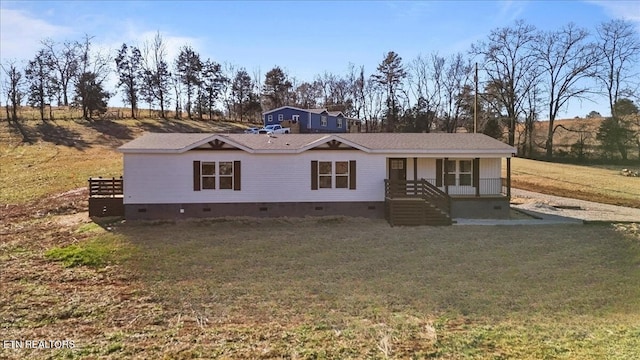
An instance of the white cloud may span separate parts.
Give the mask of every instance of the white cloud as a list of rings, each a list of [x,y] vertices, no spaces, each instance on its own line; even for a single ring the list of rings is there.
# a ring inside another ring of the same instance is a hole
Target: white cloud
[[[2,59],[30,59],[37,51],[41,45],[41,40],[50,37],[54,39],[72,33],[71,29],[67,27],[55,25],[34,17],[25,11],[2,8],[0,10],[0,55]]]
[[[527,5],[527,1],[504,1],[499,3],[498,13],[496,17],[499,21],[509,23],[514,21],[520,18],[524,11]]]
[[[603,8],[607,14],[613,18],[619,18],[627,20],[636,23],[636,27],[640,27],[640,2],[635,0],[633,1],[590,1],[588,2],[599,6]]]

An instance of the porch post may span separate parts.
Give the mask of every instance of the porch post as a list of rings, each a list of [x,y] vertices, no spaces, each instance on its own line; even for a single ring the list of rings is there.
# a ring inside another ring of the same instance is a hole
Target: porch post
[[[444,168],[444,177],[445,193],[448,194],[449,185],[448,184],[448,167],[447,165],[448,161],[448,157],[445,157],[443,166]]]
[[[508,157],[507,160],[507,197],[511,197],[511,157]]]
[[[422,193],[418,191],[417,174],[417,159],[415,156],[413,159],[413,169],[414,191],[414,196],[422,195]]]

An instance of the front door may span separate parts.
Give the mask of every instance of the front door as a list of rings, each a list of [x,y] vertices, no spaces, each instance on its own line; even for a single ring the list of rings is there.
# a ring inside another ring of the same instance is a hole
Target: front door
[[[388,161],[389,174],[390,188],[390,194],[393,198],[398,196],[402,197],[406,196],[406,158],[389,158]]]
[[[406,158],[389,158],[389,181],[406,181]]]

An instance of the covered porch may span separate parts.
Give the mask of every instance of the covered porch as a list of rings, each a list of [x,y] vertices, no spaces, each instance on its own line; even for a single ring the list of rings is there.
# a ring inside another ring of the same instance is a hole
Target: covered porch
[[[511,159],[506,157],[506,177],[502,177],[502,158],[434,157],[416,157],[407,157],[387,158],[387,173],[388,177],[385,181],[385,215],[391,225],[450,225],[453,218],[508,218],[511,192]]]

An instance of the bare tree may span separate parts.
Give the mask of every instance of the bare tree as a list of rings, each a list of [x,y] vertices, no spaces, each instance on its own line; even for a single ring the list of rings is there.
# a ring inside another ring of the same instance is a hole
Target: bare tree
[[[594,70],[599,58],[594,44],[588,42],[589,33],[585,29],[577,28],[572,22],[557,31],[552,31],[541,34],[536,44],[535,54],[541,66],[543,86],[546,94],[545,100],[548,105],[548,118],[549,124],[547,138],[545,144],[547,159],[551,159],[553,154],[553,138],[555,131],[554,122],[559,112],[567,103],[571,99],[586,99],[591,89],[581,80],[594,76]]]
[[[385,101],[385,88],[378,83],[370,79],[365,82],[363,94],[364,101],[363,104],[363,111],[365,122],[365,132],[377,132],[381,130],[381,122]]]
[[[296,86],[293,91],[294,93],[294,105],[299,107],[308,109],[315,108],[318,106],[317,100],[319,96],[319,90],[315,83],[303,82]]]
[[[598,42],[597,44],[599,56],[603,59],[601,66],[596,75],[601,84],[605,87],[609,102],[612,117],[616,118],[615,105],[621,95],[631,95],[629,94],[620,94],[626,92],[631,88],[639,85],[639,74],[633,71],[634,67],[640,60],[640,40],[637,33],[634,29],[634,25],[629,22],[619,19],[615,19],[608,22],[603,23],[598,26],[596,35]]]
[[[409,65],[409,88],[417,102],[414,106],[414,115],[424,123],[419,128],[423,128],[425,132],[431,132],[437,119],[437,113],[440,111],[443,99],[443,86],[444,78],[445,58],[437,55],[437,53],[433,53],[427,57],[420,55]]]
[[[145,43],[143,50],[143,63],[144,79],[142,92],[150,106],[156,101],[160,107],[160,115],[163,120],[166,116],[165,109],[170,100],[170,87],[172,82],[172,78],[166,58],[167,54],[166,47],[161,35],[157,32],[152,43]]]
[[[470,89],[472,82],[472,67],[471,63],[463,58],[462,54],[458,53],[450,58],[446,67],[444,79],[442,83],[442,87],[444,95],[444,104],[442,118],[442,126],[443,130],[450,133],[455,132],[460,123],[463,109],[462,103],[459,99],[465,88]]]
[[[6,104],[7,121],[17,122],[18,120],[17,111],[24,95],[23,86],[23,75],[22,73],[16,64],[16,61],[9,61],[2,65],[1,67],[6,76],[2,84],[7,97]]]
[[[50,39],[45,39],[42,43],[45,48],[48,55],[52,60],[53,69],[56,74],[55,78],[59,89],[58,100],[58,105],[69,106],[69,97],[70,85],[76,76],[78,71],[80,51],[80,44],[76,42],[68,41],[61,43],[57,43]]]
[[[493,95],[502,109],[506,112],[506,118],[508,126],[508,141],[510,145],[515,145],[516,124],[521,113],[523,104],[526,100],[527,94],[533,87],[531,76],[536,74],[537,60],[531,49],[536,40],[535,27],[519,20],[511,27],[500,28],[492,30],[487,41],[472,45],[471,53],[483,58],[482,69],[495,90]]]
[[[347,77],[348,82],[350,85],[350,97],[352,100],[352,106],[349,112],[348,111],[348,116],[359,118],[362,116],[363,109],[365,105],[364,89],[365,83],[364,70],[364,66],[360,66],[356,71],[356,67],[352,64],[349,64],[349,71]]]

